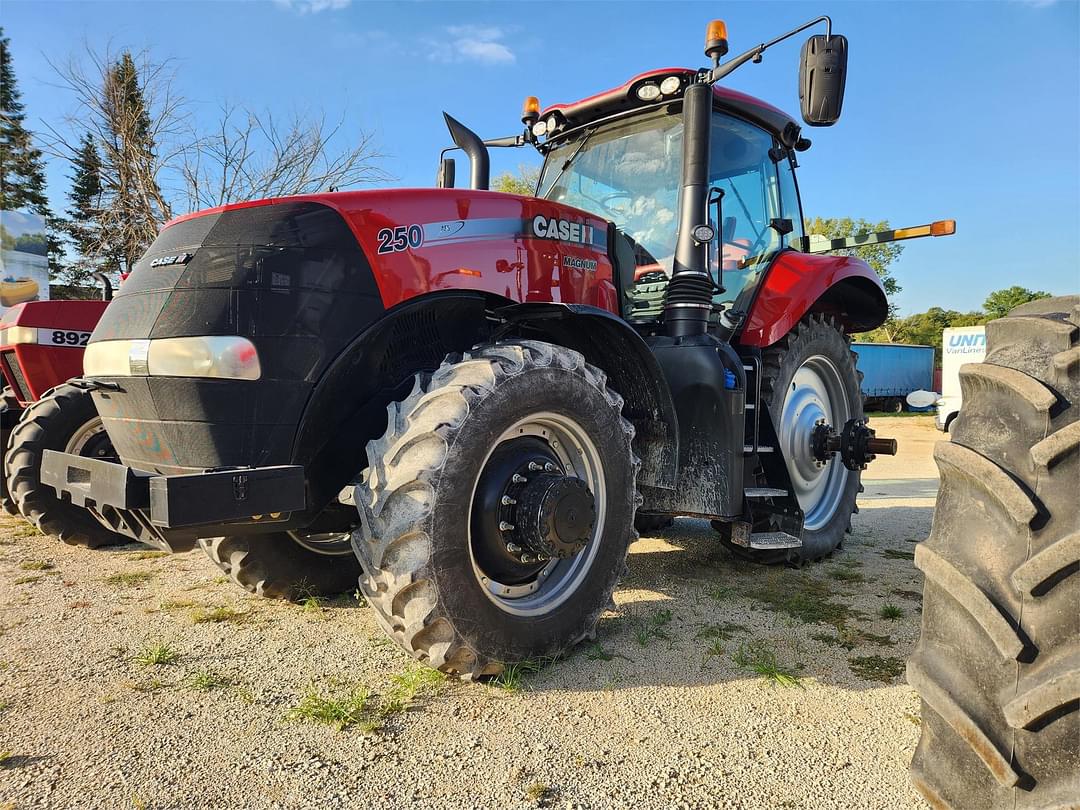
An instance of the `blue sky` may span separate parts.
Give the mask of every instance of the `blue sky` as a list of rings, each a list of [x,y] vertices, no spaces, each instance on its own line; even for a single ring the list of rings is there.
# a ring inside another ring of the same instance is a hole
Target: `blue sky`
[[[284,112],[304,110],[347,116],[342,138],[359,129],[373,131],[395,185],[431,186],[439,149],[449,142],[439,114],[444,108],[487,138],[516,132],[522,97],[537,94],[544,105],[591,95],[652,67],[704,65],[701,47],[706,22],[719,14],[726,20],[733,54],[824,12],[833,16],[834,30],[850,39],[849,79],[842,121],[832,128],[804,131],[815,144],[801,159],[800,181],[806,214],[887,219],[896,227],[955,217],[956,237],[910,241],[895,271],[904,289],[897,301],[905,314],[935,305],[964,310],[978,307],[989,291],[1017,283],[1063,295],[1080,289],[1080,29],[1078,0],[1018,2],[784,2],[402,3],[325,0],[266,2],[5,2],[0,12],[32,128],[61,124],[73,101],[59,86],[46,58],[62,61],[84,48],[150,50],[157,59],[175,58],[178,86],[198,120],[210,122],[223,101]],[[745,65],[725,82],[797,114],[798,38],[769,51],[761,65]],[[56,162],[49,167],[50,192],[56,208],[64,208],[68,168]],[[495,172],[537,159],[525,150],[496,150]]]

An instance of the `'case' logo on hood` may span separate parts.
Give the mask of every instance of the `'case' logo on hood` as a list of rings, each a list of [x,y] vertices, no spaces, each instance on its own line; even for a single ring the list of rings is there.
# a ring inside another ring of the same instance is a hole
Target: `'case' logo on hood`
[[[592,239],[593,226],[555,218],[549,219],[542,215],[536,215],[532,221],[532,229],[535,236],[542,238],[553,239],[584,244],[590,244]]]

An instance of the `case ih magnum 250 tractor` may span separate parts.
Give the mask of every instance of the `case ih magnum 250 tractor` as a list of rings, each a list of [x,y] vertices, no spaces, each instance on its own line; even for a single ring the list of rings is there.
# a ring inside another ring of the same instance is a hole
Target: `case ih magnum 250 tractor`
[[[805,239],[795,178],[796,156],[810,146],[794,119],[772,106],[716,84],[771,45],[827,18],[821,18],[721,64],[727,45],[722,23],[711,25],[706,50],[713,68],[653,70],[594,97],[545,109],[527,99],[524,134],[486,142],[447,116],[452,139],[471,159],[471,190],[451,188],[452,163],[440,164],[440,188],[330,193],[249,202],[201,212],[171,221],[125,282],[94,330],[84,360],[86,381],[121,463],[47,451],[41,479],[114,531],[175,552],[199,544],[238,584],[269,597],[360,588],[397,644],[436,668],[467,677],[495,673],[505,662],[558,654],[592,632],[624,568],[636,514],[707,518],[733,552],[764,562],[815,560],[837,549],[849,527],[864,464],[896,446],[866,427],[848,331],[874,328],[887,316],[886,298],[877,275],[859,259],[814,254],[849,244]],[[846,66],[846,39],[829,34],[810,37],[803,49],[800,83],[804,121],[829,126],[839,117]],[[488,146],[536,147],[546,159],[535,198],[488,191]],[[952,232],[948,222],[860,238],[860,242]]]
[[[34,301],[7,308],[0,320],[0,372],[4,381],[3,399],[0,403],[0,450],[3,460],[1,477],[3,509],[12,515],[20,514],[44,532],[59,537],[67,543],[93,547],[129,542],[129,538],[109,531],[83,509],[61,501],[53,489],[40,483],[40,466],[44,449],[53,449],[95,458],[116,459],[115,454],[93,403],[89,388],[81,383],[83,355],[88,339],[111,297],[111,287],[106,280],[104,300]]]

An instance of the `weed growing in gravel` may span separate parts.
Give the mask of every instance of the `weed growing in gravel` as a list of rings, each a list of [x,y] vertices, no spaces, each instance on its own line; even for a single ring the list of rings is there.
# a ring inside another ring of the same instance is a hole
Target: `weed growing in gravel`
[[[740,645],[732,660],[739,667],[756,673],[765,680],[784,687],[802,687],[801,681],[797,675],[778,662],[775,650],[769,642],[758,640],[751,640]]]
[[[154,573],[149,571],[133,571],[114,574],[105,578],[104,582],[115,587],[134,587],[145,583],[154,577]]]
[[[610,661],[614,659],[614,655],[606,651],[599,642],[594,642],[586,651],[586,657],[592,660]]]
[[[549,786],[541,782],[534,782],[525,787],[525,795],[528,800],[536,804],[546,803],[554,797],[554,790]]]
[[[201,670],[190,677],[188,684],[191,688],[198,691],[209,691],[220,688],[225,688],[231,686],[232,682],[227,678],[208,670]]]
[[[669,638],[664,628],[672,621],[673,615],[672,610],[662,609],[643,619],[635,630],[635,637],[639,645],[646,647],[653,638],[665,639]]]
[[[890,559],[914,560],[914,553],[911,552],[893,549],[885,549],[880,552],[881,556]]]
[[[125,557],[132,560],[147,560],[158,559],[170,556],[169,552],[152,550],[126,552]]]
[[[539,673],[542,668],[541,662],[537,660],[527,660],[521,662],[505,664],[503,671],[492,679],[492,684],[506,691],[517,692],[521,690],[523,675]]]
[[[179,654],[166,643],[162,642],[146,647],[136,655],[134,660],[138,663],[144,666],[150,666],[165,665],[173,663],[178,660]]]
[[[25,571],[46,571],[54,569],[55,567],[53,563],[48,561],[42,561],[32,560],[30,561],[25,561],[19,565],[19,569]]]
[[[736,623],[727,622],[719,624],[708,624],[704,626],[697,632],[696,637],[700,639],[714,639],[721,642],[730,641],[736,633],[747,632],[748,628],[743,625]]]
[[[189,600],[167,600],[160,603],[159,609],[164,612],[168,612],[176,610],[180,610],[190,608],[197,607],[197,603]]]
[[[355,725],[369,731],[372,723],[366,711],[370,695],[369,691],[363,687],[356,687],[347,694],[338,696],[322,696],[312,688],[302,699],[300,703],[286,714],[286,720],[303,721],[329,725],[341,731],[350,726]]]
[[[220,607],[198,609],[192,612],[191,617],[193,622],[197,624],[206,623],[220,623],[229,622],[238,623],[246,620],[248,613],[226,606],[218,606]]]
[[[889,620],[897,620],[905,616],[905,611],[898,606],[890,603],[887,603],[880,608],[879,613],[881,618]]]
[[[708,593],[709,597],[717,601],[724,601],[733,598],[737,593],[735,587],[723,585],[719,585],[710,589]]]
[[[304,613],[322,615],[324,611],[324,606],[325,600],[318,596],[311,595],[304,598],[300,603],[300,605]]]
[[[403,711],[420,698],[434,695],[446,685],[446,676],[439,671],[425,667],[419,667],[391,677],[391,686],[382,697],[378,713],[381,718]]]
[[[13,584],[16,585],[30,584],[35,583],[43,579],[43,576],[38,575],[36,576],[26,576],[20,577],[14,580]]]
[[[903,658],[895,657],[884,657],[873,655],[875,656],[855,657],[849,659],[849,666],[854,673],[863,679],[889,683],[894,679],[902,675],[905,670],[905,662]]]

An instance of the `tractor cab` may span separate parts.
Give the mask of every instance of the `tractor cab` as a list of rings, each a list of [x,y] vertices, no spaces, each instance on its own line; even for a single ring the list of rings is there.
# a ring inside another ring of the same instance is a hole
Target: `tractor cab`
[[[662,311],[663,295],[674,269],[679,220],[684,134],[681,93],[694,77],[694,71],[669,69],[640,74],[621,87],[571,105],[557,105],[544,110],[532,131],[543,134],[545,159],[537,190],[538,196],[589,211],[613,223],[618,247],[622,247],[633,269],[622,281],[628,320],[640,323],[658,319]],[[713,306],[746,310],[763,271],[781,249],[802,244],[803,227],[795,176],[795,148],[810,144],[799,136],[799,125],[780,110],[738,92],[714,87],[709,136],[708,184],[718,223],[706,268],[716,284]]]

